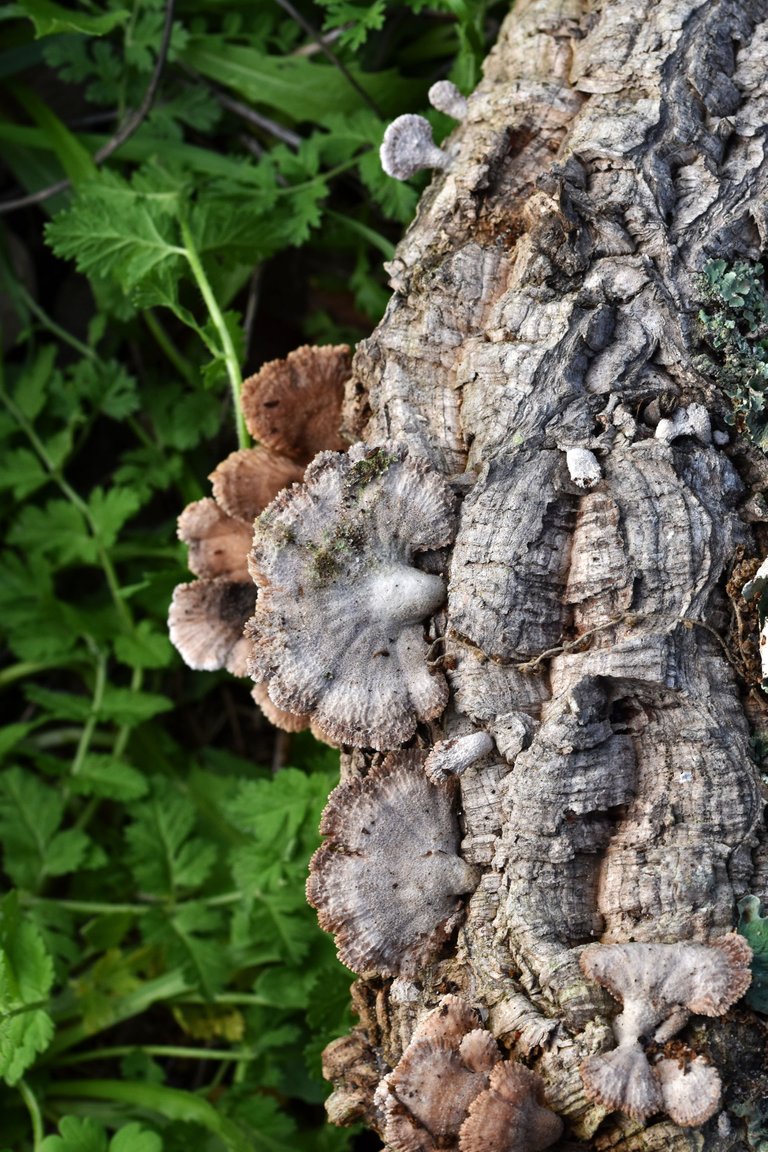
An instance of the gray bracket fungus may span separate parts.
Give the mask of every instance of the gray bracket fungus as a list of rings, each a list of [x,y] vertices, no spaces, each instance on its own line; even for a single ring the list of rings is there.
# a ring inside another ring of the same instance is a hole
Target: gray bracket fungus
[[[371,447],[358,443],[346,454],[321,453],[307,470],[304,484],[281,493],[256,523],[249,567],[260,589],[255,614],[246,627],[253,648],[248,670],[257,682],[266,682],[271,700],[279,709],[310,715],[314,730],[332,743],[389,750],[411,738],[419,722],[436,718],[444,708],[449,694],[443,673],[429,665],[424,621],[442,606],[446,593],[443,578],[414,566],[414,554],[449,545],[455,532],[454,498],[444,480],[421,460],[409,458],[401,445]]]
[[[707,944],[684,942],[669,944],[636,943],[587,946],[580,961],[584,974],[607,989],[624,1006],[612,1025],[618,1047],[590,1057],[582,1063],[581,1074],[588,1096],[612,1110],[618,1110],[640,1120],[663,1110],[678,1124],[699,1126],[712,1116],[719,1106],[721,1085],[717,1070],[692,1052],[650,1063],[641,1044],[667,1042],[684,1026],[692,1012],[712,1017],[721,1015],[745,993],[751,981],[751,950],[744,937],[731,933]]]
[[[317,910],[321,927],[335,935],[340,960],[355,972],[414,977],[437,954],[463,915],[461,897],[475,890],[479,874],[458,855],[459,831],[450,785],[435,785],[426,779],[420,753],[404,752],[391,754],[365,777],[340,784],[331,794],[321,820],[320,831],[328,838],[312,857],[306,897]]]
[[[421,1021],[396,1068],[381,1081],[374,1098],[383,1114],[383,1136],[392,1152],[538,1152],[554,1143],[563,1132],[562,1120],[543,1104],[543,1081],[534,1071],[504,1059],[491,1033],[482,1027],[479,1015],[457,996],[448,995]]]

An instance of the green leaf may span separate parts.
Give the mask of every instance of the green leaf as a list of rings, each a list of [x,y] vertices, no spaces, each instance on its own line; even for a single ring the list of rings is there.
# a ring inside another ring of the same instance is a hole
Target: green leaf
[[[184,262],[185,250],[179,244],[173,213],[178,212],[179,190],[160,189],[150,195],[139,191],[114,174],[101,171],[98,179],[82,185],[69,210],[59,214],[46,228],[46,238],[57,256],[74,259],[79,270],[99,280],[112,279],[129,297],[141,286],[147,290],[161,286],[170,295]]]
[[[123,761],[115,760],[111,755],[91,753],[84,758],[78,774],[70,778],[70,785],[73,791],[82,795],[94,795],[121,801],[131,801],[144,796],[148,790],[146,779],[140,771]]]
[[[45,1007],[53,982],[53,965],[37,929],[21,917],[15,893],[11,893],[0,902],[0,1074],[8,1084],[15,1085],[37,1056],[47,1048],[53,1036],[53,1023]]]
[[[107,1132],[92,1119],[67,1116],[59,1121],[59,1135],[52,1135],[45,1138],[40,1147],[40,1152],[162,1152],[163,1144],[161,1137],[157,1133],[149,1132],[137,1123],[127,1124],[116,1133],[108,1143]]]
[[[43,485],[49,480],[49,476],[36,455],[26,448],[19,448],[5,452],[2,474],[0,472],[0,489],[10,489],[18,500],[22,500]]]
[[[136,725],[173,708],[173,701],[161,694],[139,691],[133,689],[106,685],[98,715],[103,720],[110,720],[118,724]]]
[[[34,22],[36,38],[62,33],[75,32],[93,36],[101,36],[126,23],[130,16],[130,10],[118,8],[96,14],[73,10],[48,0],[18,0],[18,7]]]
[[[233,966],[224,939],[224,920],[221,913],[198,902],[189,901],[179,906],[173,911],[155,908],[142,917],[140,927],[145,941],[161,949],[167,962],[181,968],[192,984],[209,998],[222,989]]]
[[[752,894],[741,899],[738,904],[739,915],[738,932],[745,937],[753,952],[752,966],[752,981],[744,999],[755,1010],[768,1016],[768,917],[760,916],[760,899]]]
[[[161,778],[155,778],[152,783],[153,797],[136,806],[132,822],[125,831],[128,848],[127,859],[139,888],[148,894],[168,897],[177,894],[179,890],[199,887],[209,875],[217,856],[216,846],[192,835],[196,822],[196,810],[191,801],[175,789],[171,783]]]
[[[114,544],[124,524],[140,507],[140,500],[135,492],[127,488],[113,488],[106,492],[97,486],[89,496],[88,504],[90,513],[103,546],[108,549]]]
[[[221,37],[210,35],[203,37],[192,37],[181,55],[182,62],[207,77],[236,91],[257,105],[273,108],[297,122],[320,123],[330,112],[353,112],[363,106],[363,98],[338,69],[322,60],[311,60],[302,56],[270,56],[251,46],[234,44]],[[424,83],[403,77],[393,70],[367,73],[353,66],[348,70],[362,88],[381,106],[385,114],[415,105],[423,97]]]
[[[63,123],[39,96],[25,85],[17,82],[11,86],[11,91],[43,133],[51,149],[55,154],[70,181],[76,185],[95,176],[96,168],[90,154],[80,141]]]
[[[93,1120],[89,1118],[82,1118],[71,1116],[64,1116],[59,1123],[59,1135],[49,1135],[43,1141],[39,1152],[107,1152],[107,1132]]]
[[[149,1083],[112,1080],[88,1079],[80,1081],[57,1081],[55,1091],[58,1096],[111,1101],[130,1105],[142,1111],[154,1112],[170,1120],[189,1122],[218,1135],[223,1141],[228,1152],[254,1152],[250,1140],[246,1140],[238,1127],[219,1112],[204,1098],[185,1091]]]
[[[174,651],[166,634],[156,630],[151,621],[141,620],[132,633],[116,637],[114,643],[115,654],[121,662],[131,667],[142,668],[164,668],[173,662]]]
[[[96,564],[98,555],[96,543],[89,533],[86,522],[79,509],[65,499],[50,499],[43,508],[29,504],[24,507],[8,533],[8,542],[20,546],[24,551],[54,556],[59,568],[72,563]]]
[[[3,772],[0,778],[0,839],[3,845],[5,871],[19,887],[35,891],[47,875],[55,874],[51,871],[52,863],[56,874],[72,870],[77,867],[84,855],[89,842],[87,838],[73,841],[71,836],[59,831],[64,816],[64,803],[57,791],[41,782],[31,773],[18,768],[12,768]]]

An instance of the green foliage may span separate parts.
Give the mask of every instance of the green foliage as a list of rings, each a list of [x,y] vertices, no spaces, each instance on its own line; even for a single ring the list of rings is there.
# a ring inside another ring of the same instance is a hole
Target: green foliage
[[[717,376],[732,403],[736,425],[746,430],[755,443],[764,450],[768,450],[768,417],[765,410],[766,390],[768,386],[768,298],[762,265],[739,261],[731,265],[722,259],[712,261],[705,267],[706,289],[710,304],[698,314],[705,341],[718,355]]]
[[[447,74],[468,91],[496,26],[489,2],[462,0],[296,0],[303,18],[328,33],[334,62],[280,5],[176,0],[167,59],[157,61],[167,13],[163,0],[18,1],[3,18],[0,137],[5,195],[14,199],[69,178],[70,188],[0,217],[0,434],[3,549],[0,553],[0,612],[5,660],[0,675],[8,724],[0,730],[0,1106],[3,1152],[342,1152],[353,1137],[323,1124],[320,1054],[327,1041],[348,1028],[349,978],[303,895],[321,809],[338,776],[338,757],[306,736],[291,738],[288,767],[272,772],[274,740],[241,682],[185,670],[167,638],[166,616],[172,588],[190,578],[174,521],[185,504],[208,494],[206,475],[246,437],[239,407],[240,374],[310,338],[356,341],[381,317],[389,295],[382,265],[415,208],[421,177],[411,187],[383,176],[377,150],[388,118],[425,109],[428,85]],[[160,62],[152,106],[115,149],[113,135],[144,102]]]
[[[746,939],[753,951],[752,970],[752,981],[745,998],[748,1004],[757,1011],[768,1015],[768,918],[760,916],[760,900],[755,896],[745,896],[738,904],[740,916],[738,930]]]

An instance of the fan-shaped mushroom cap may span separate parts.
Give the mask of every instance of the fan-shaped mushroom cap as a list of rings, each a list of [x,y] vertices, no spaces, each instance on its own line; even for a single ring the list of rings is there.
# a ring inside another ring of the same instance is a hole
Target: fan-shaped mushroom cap
[[[678,1006],[684,1006],[692,1012],[710,1016],[720,1016],[745,993],[751,981],[751,950],[743,936],[731,933],[708,944],[681,942],[673,944],[637,943],[602,945],[589,945],[582,954],[580,962],[584,974],[603,986],[627,1007],[632,1002],[643,1002],[649,1009],[646,1027],[665,1019]]]
[[[170,639],[191,669],[210,671],[226,668],[235,676],[245,676],[249,644],[243,636],[243,621],[253,609],[255,597],[252,584],[239,583],[222,578],[201,580],[177,586],[174,591],[168,617]]]
[[[425,168],[446,168],[449,157],[434,143],[431,124],[422,116],[414,114],[404,114],[391,123],[386,129],[380,149],[380,158],[383,170],[388,175],[399,180],[407,180],[419,170]]]
[[[654,1070],[660,1082],[664,1109],[675,1123],[681,1126],[697,1126],[706,1122],[720,1107],[722,1084],[717,1070],[699,1055],[690,1060],[663,1058],[654,1065]]]
[[[413,567],[414,553],[447,545],[454,535],[454,499],[443,479],[423,462],[407,458],[404,448],[390,445],[373,449],[359,443],[346,455],[323,453],[308,468],[303,485],[281,493],[257,521],[249,567],[260,589],[255,615],[247,626],[253,644],[250,672],[256,681],[267,681],[270,698],[280,709],[311,715],[314,727],[332,742],[390,750],[410,738],[419,721],[434,718],[444,709],[448,692],[444,675],[428,666],[423,621],[441,605],[446,595],[443,579]]]
[[[635,1041],[623,1044],[611,1051],[590,1057],[582,1063],[580,1070],[587,1096],[603,1105],[607,1109],[620,1111],[636,1119],[642,1119],[662,1110],[663,1102],[661,1086],[639,1043]]]
[[[309,901],[318,911],[321,927],[335,934],[340,960],[355,972],[412,975],[433,957],[450,934],[460,915],[461,896],[475,889],[478,874],[458,856],[459,831],[448,788],[433,785],[426,779],[418,753],[393,754],[364,778],[343,783],[332,792],[321,820],[321,832],[329,838],[311,859],[307,893]]]
[[[287,357],[264,364],[259,371],[244,382],[241,399],[244,418],[251,436],[273,450],[304,466],[319,452],[325,450],[342,450],[344,446],[339,433],[340,415],[345,383],[351,372],[350,353],[347,345],[333,346],[303,346],[289,353]]]
[[[479,1015],[458,996],[448,995],[419,1024],[396,1069],[383,1080],[375,1096],[385,1115],[384,1137],[393,1152],[433,1152],[438,1148],[454,1148],[460,1127],[465,1120],[470,1103],[488,1085],[488,1074],[500,1058],[500,1052],[491,1034],[479,1026]]]
[[[563,1134],[563,1124],[559,1117],[543,1104],[543,1082],[537,1074],[522,1066],[505,1060],[491,1071],[488,1089],[477,1095],[469,1107],[469,1115],[460,1129],[459,1152],[538,1152],[549,1147]]]
[[[178,537],[188,546],[188,566],[196,576],[207,578],[223,577],[227,579],[246,583],[248,579],[247,559],[249,538],[251,534],[249,525],[233,518],[220,508],[214,499],[206,498],[189,504],[178,518]]]
[[[433,1040],[423,1040],[409,1045],[396,1069],[389,1077],[390,1095],[384,1106],[386,1118],[383,1137],[393,1152],[408,1152],[414,1148],[429,1150],[443,1146],[445,1140],[457,1136],[472,1101],[485,1088],[488,1081],[487,1071],[472,1071],[464,1063],[459,1052],[444,1042]]]
[[[310,719],[307,715],[286,712],[276,707],[269,697],[266,685],[258,684],[253,687],[251,694],[254,701],[261,709],[268,720],[277,727],[286,732],[299,732],[309,727]],[[245,641],[247,651],[250,645]]]
[[[243,556],[247,556],[254,519],[271,501],[281,489],[302,480],[304,472],[304,464],[262,448],[242,449],[231,453],[209,476],[215,501],[225,513],[248,526],[249,541]]]
[[[252,542],[252,522],[281,489],[302,479],[306,462],[319,450],[340,447],[339,426],[344,381],[349,374],[349,349],[344,346],[332,348],[300,348],[283,360],[269,363],[244,385],[244,402],[249,414],[250,430],[267,445],[233,452],[210,475],[214,497],[189,504],[178,520],[179,537],[188,545],[190,570],[201,580],[176,588],[169,613],[169,635],[187,664],[195,669],[214,670],[224,667],[237,676],[247,675],[246,662],[250,647],[242,632],[255,604],[255,592],[246,559]],[[273,724],[295,731],[307,726],[307,717],[282,711],[270,701],[263,706]]]
[[[622,1012],[613,1023],[619,1045],[614,1051],[589,1057],[580,1068],[587,1094],[607,1107],[640,1119],[664,1108],[677,1123],[700,1124],[716,1109],[711,1100],[719,1095],[719,1076],[702,1061],[675,1072],[665,1060],[651,1067],[639,1043],[643,1039],[666,1040],[682,1027],[690,1012],[713,1016],[722,1015],[749,988],[751,951],[744,937],[731,933],[708,944],[681,942],[673,944],[636,943],[587,946],[579,960],[585,975],[599,983],[624,1004]],[[692,1118],[711,1108],[700,1121]]]

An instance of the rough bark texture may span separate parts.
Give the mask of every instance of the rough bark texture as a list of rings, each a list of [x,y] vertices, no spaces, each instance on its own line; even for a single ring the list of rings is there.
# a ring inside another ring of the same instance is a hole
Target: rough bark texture
[[[463,856],[483,872],[455,941],[413,984],[369,978],[354,990],[362,1027],[328,1056],[332,1118],[382,1123],[372,1096],[378,1081],[397,1061],[419,1018],[449,990],[483,1011],[497,1040],[544,1076],[548,1103],[567,1123],[562,1148],[747,1152],[749,1111],[766,1088],[763,1024],[746,1010],[686,1029],[686,1042],[712,1056],[726,1084],[724,1111],[697,1130],[656,1119],[645,1126],[587,1102],[577,1068],[586,1055],[611,1046],[610,1021],[618,1006],[579,972],[578,955],[587,942],[711,940],[735,926],[737,900],[748,891],[764,895],[767,874],[760,775],[751,757],[748,691],[728,639],[732,610],[725,588],[736,559],[755,554],[762,527],[742,513],[746,500],[767,482],[765,465],[732,431],[725,446],[686,435],[671,442],[653,436],[660,410],[700,403],[721,432],[727,407],[696,349],[703,266],[712,257],[758,259],[767,233],[768,1],[758,0],[520,0],[505,24],[465,121],[447,143],[451,167],[433,181],[390,269],[394,295],[383,323],[358,352],[346,405],[349,429],[372,443],[394,438],[452,480],[463,498],[442,628],[452,693],[447,715],[417,738],[424,744],[477,730],[490,732],[498,747],[462,777]],[[565,449],[592,449],[602,468],[601,481],[587,493],[569,479]],[[347,775],[366,771],[371,756],[344,757]]]

